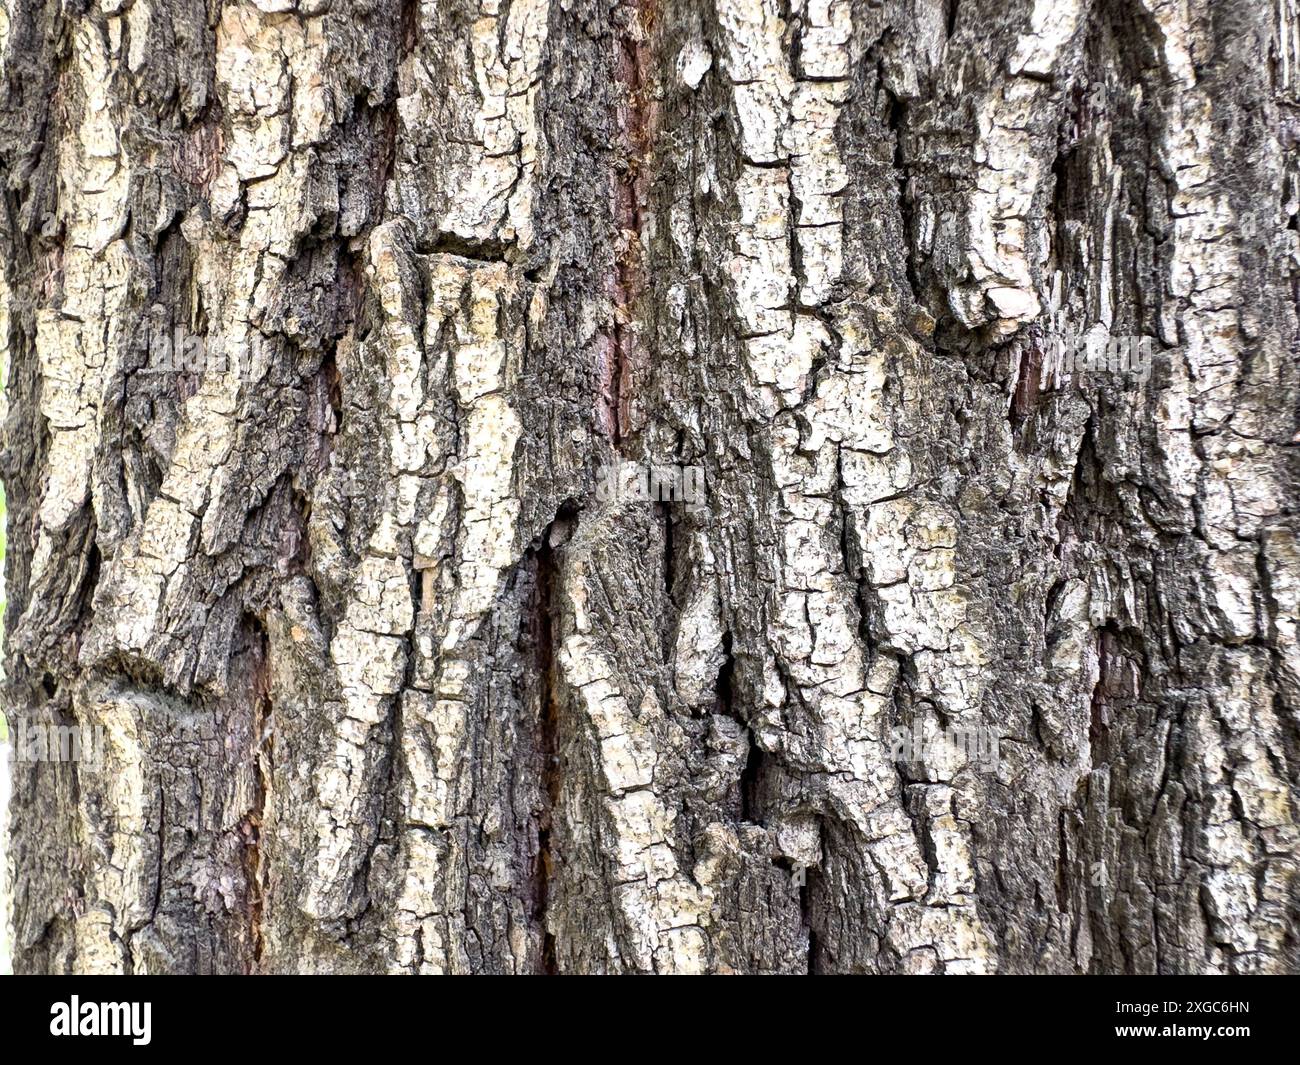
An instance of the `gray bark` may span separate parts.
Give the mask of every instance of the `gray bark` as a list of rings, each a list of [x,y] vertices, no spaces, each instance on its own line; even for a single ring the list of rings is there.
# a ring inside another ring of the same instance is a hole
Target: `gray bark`
[[[0,162],[4,178],[0,339],[9,368],[3,469],[9,499],[5,706],[15,727],[74,726],[104,735],[102,763],[16,763],[8,853],[15,972],[213,972],[1268,973],[1299,970],[1296,464],[1300,10],[1289,0],[5,0],[0,1]],[[1150,374],[1051,372],[1063,321],[1085,334],[1150,338]],[[703,506],[608,496],[601,471],[619,462],[701,468]],[[996,738],[994,765],[938,741],[898,756],[898,735]],[[157,373],[179,338],[202,340],[208,362]]]

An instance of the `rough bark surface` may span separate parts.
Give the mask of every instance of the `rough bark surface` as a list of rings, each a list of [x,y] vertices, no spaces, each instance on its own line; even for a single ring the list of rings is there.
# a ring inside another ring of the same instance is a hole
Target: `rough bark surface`
[[[13,722],[103,729],[104,765],[16,764],[7,854],[17,972],[1269,973],[1300,970],[1300,660],[1296,531],[1297,296],[1300,292],[1300,4],[1279,0],[0,0],[0,340],[9,368],[3,466],[9,501],[5,708]],[[1082,329],[1154,338],[1150,377],[1054,381],[1042,358],[1063,315]],[[601,469],[619,461],[702,467],[704,506],[601,497]],[[958,757],[892,757],[891,735],[955,728],[991,730],[1000,743],[994,771]],[[234,365],[149,373],[176,336],[198,337]]]

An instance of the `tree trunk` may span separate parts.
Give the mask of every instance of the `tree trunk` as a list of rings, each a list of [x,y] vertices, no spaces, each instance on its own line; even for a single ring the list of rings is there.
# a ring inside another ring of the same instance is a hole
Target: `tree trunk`
[[[1262,973],[1300,970],[1300,661],[1295,500],[1300,201],[1300,4],[1286,0],[6,0],[0,3],[0,148],[4,180],[0,345],[9,366],[3,471],[9,496],[6,710],[16,737],[73,727],[98,757],[15,763],[8,862],[16,972],[545,972]],[[1125,338],[1142,359],[1061,368],[1062,337]],[[680,478],[671,499],[611,476],[659,467]]]

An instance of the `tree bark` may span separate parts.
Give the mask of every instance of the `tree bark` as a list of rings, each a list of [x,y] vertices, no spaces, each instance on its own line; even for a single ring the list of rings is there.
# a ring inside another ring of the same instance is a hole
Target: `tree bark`
[[[101,763],[16,763],[7,854],[15,972],[1269,973],[1300,970],[1297,471],[1300,5],[1284,0],[1,0],[0,145],[4,184],[0,341],[9,368],[3,470],[9,500],[5,706],[15,729],[71,725],[103,738]],[[1083,333],[1148,339],[1150,372],[1053,373],[1062,322]],[[615,464],[701,469],[703,498],[688,505],[608,489]],[[993,765],[936,741],[899,756],[895,740],[959,730],[996,740]]]

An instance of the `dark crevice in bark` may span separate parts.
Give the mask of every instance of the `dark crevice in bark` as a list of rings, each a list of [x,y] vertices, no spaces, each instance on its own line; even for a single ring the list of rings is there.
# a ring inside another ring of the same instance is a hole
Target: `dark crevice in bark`
[[[925,794],[927,789],[932,786],[929,781],[923,780],[905,788],[905,809],[913,824],[915,837],[918,841],[925,862],[927,879],[926,888],[926,897],[933,897],[936,889],[936,879],[940,873],[941,866],[931,820],[925,813]]]
[[[741,807],[741,820],[749,823],[762,824],[764,819],[764,775],[769,763],[769,756],[759,745],[751,729],[747,734],[749,746],[747,760],[740,779]]]
[[[717,712],[725,716],[735,718],[734,697],[735,662],[733,651],[733,638],[730,632],[725,632],[722,637],[723,660],[714,687]]]
[[[321,365],[314,383],[315,387],[310,395],[310,425],[315,437],[310,445],[315,475],[322,476],[328,469],[330,456],[338,436],[343,428],[344,406],[342,392],[342,379],[337,360],[337,344],[330,344],[322,353]]]
[[[874,663],[880,650],[872,625],[873,605],[878,603],[879,597],[867,571],[859,544],[859,534],[855,527],[852,508],[846,504],[843,498],[844,480],[841,468],[837,484],[836,492],[843,516],[841,523],[841,555],[847,577],[853,581],[853,601],[857,616],[856,633],[866,652],[868,667]]]
[[[1269,675],[1273,688],[1272,704],[1275,718],[1284,737],[1286,750],[1300,751],[1300,715],[1287,711],[1286,698],[1284,657],[1278,643],[1278,619],[1286,611],[1278,599],[1264,544],[1262,540],[1256,554],[1256,577],[1259,588],[1260,631],[1264,637],[1262,644],[1269,654]],[[1277,754],[1268,746],[1266,752],[1281,777],[1288,775],[1285,767],[1277,764]]]
[[[35,536],[22,531],[34,529],[52,438],[48,420],[40,413],[39,402],[41,383],[35,346],[34,310],[24,309],[19,315],[11,312],[10,323],[8,379],[5,383],[7,406],[0,463],[0,474],[3,478],[7,513],[5,517],[7,536],[4,562],[6,602],[4,624],[6,662],[4,686],[11,692],[6,702],[21,707],[20,684],[22,664],[37,634],[24,631],[20,638],[14,627],[26,610],[32,596],[31,569],[35,551]],[[23,243],[10,239],[5,241],[4,250],[26,247]],[[12,260],[8,260],[5,267],[12,270]],[[6,196],[6,203],[12,203],[12,196]]]
[[[1068,844],[1066,822],[1067,811],[1063,809],[1058,813],[1058,848],[1056,869],[1055,890],[1058,911],[1063,914],[1069,913],[1069,882]]]
[[[674,594],[676,575],[675,542],[674,519],[670,503],[656,503],[663,517],[664,525],[664,584],[666,593],[670,601],[676,606],[676,601]]]
[[[263,835],[268,799],[272,783],[273,745],[272,702],[270,692],[269,638],[263,625],[255,615],[245,614],[242,624],[244,649],[235,659],[236,668],[248,670],[251,723],[250,728],[251,748],[248,753],[252,766],[252,803],[240,822],[246,891],[245,905],[247,921],[248,971],[256,971],[261,959],[264,946],[265,889],[266,863],[263,851]]]
[[[558,540],[571,532],[578,517],[578,508],[574,502],[565,502],[542,534],[534,555],[535,581],[531,612],[539,691],[537,750],[541,765],[540,806],[536,814],[537,852],[533,862],[531,891],[533,919],[541,931],[542,943],[539,972],[549,975],[558,974],[557,945],[555,937],[547,928],[547,912],[557,861],[555,850],[555,819],[563,785],[563,769],[561,748],[562,700],[555,656],[557,611],[559,607],[557,584],[559,573]]]
[[[202,108],[192,119],[181,118],[182,135],[173,146],[172,165],[178,176],[197,193],[207,195],[212,181],[219,171],[224,138],[224,110],[220,97],[213,93],[206,99]]]
[[[1008,413],[1008,418],[1013,432],[1019,437],[1020,431],[1035,408],[1042,384],[1043,344],[1050,341],[1035,332],[1015,345],[1019,358],[1016,381]],[[1032,446],[1032,440],[1027,436],[1019,442],[1028,447]]]
[[[631,0],[621,14],[635,25],[617,27],[615,35],[615,126],[619,141],[620,156],[614,161],[612,214],[614,227],[615,269],[611,283],[613,308],[612,339],[613,348],[608,401],[612,406],[609,416],[614,447],[619,449],[631,430],[631,409],[636,375],[641,361],[640,340],[635,324],[635,307],[646,287],[641,261],[645,203],[647,199],[650,141],[648,93],[648,51],[644,35],[654,17],[653,0]]]
[[[917,269],[915,252],[917,236],[917,228],[913,203],[909,189],[911,171],[906,156],[906,142],[908,123],[908,104],[890,89],[887,79],[884,56],[877,52],[878,44],[867,57],[874,63],[879,91],[884,93],[887,105],[884,111],[885,126],[892,139],[894,180],[896,184],[896,205],[903,243],[901,252],[902,264],[913,300],[921,307],[925,306],[924,287]]]
[[[1111,722],[1105,689],[1114,651],[1114,633],[1108,628],[1098,632],[1098,678],[1094,686],[1090,700],[1089,739],[1091,764],[1094,768],[1109,761],[1109,738]]]
[[[372,876],[378,858],[394,841],[397,826],[403,815],[399,792],[399,780],[405,771],[403,767],[404,697],[399,693],[389,699],[382,732],[377,735],[375,742],[381,745],[383,751],[377,771],[368,823],[375,828],[351,882],[351,891],[360,895],[355,911],[347,925],[347,936],[351,937],[375,904]],[[404,637],[403,660],[405,664],[400,686],[401,692],[415,690],[417,662],[415,630],[409,630]],[[414,604],[420,601],[421,572],[413,567],[407,571],[408,594]]]
[[[156,832],[157,852],[153,873],[153,883],[148,916],[132,926],[127,930],[126,939],[128,950],[132,950],[133,939],[140,931],[152,925],[157,918],[161,904],[165,879],[166,859],[167,821],[166,789],[160,781],[155,791],[155,800],[158,820]],[[127,972],[134,972],[134,965],[127,968]]]
[[[806,974],[815,975],[818,971],[819,934],[814,922],[813,898],[820,874],[816,868],[810,867],[802,871],[803,881],[799,886],[799,896],[801,921],[807,935],[807,955]]]
[[[435,239],[430,243],[416,248],[421,254],[450,255],[485,264],[511,262],[517,254],[513,243],[495,239],[481,239],[466,237],[447,231],[440,231]]]
[[[400,0],[399,25],[400,29],[399,40],[398,68],[414,52],[418,39],[419,26],[418,21],[420,0]]]
[[[1061,540],[1082,538],[1081,530],[1087,530],[1095,525],[1099,510],[1104,513],[1099,495],[1102,488],[1096,436],[1098,430],[1096,413],[1091,413],[1088,417],[1080,440],[1065,502],[1058,519],[1058,533]]]

